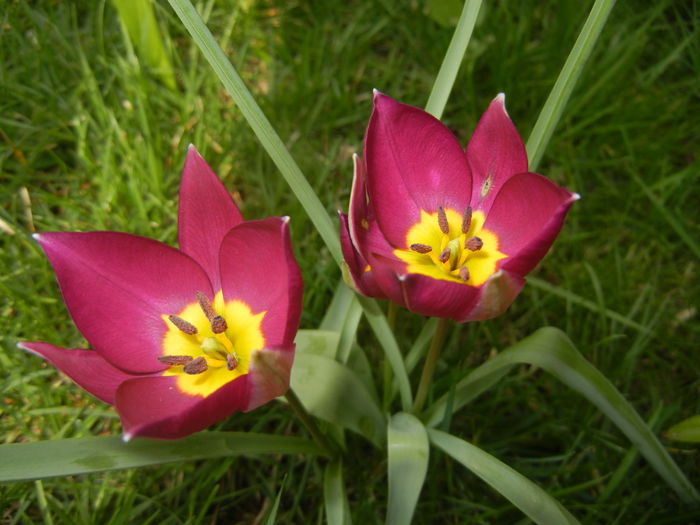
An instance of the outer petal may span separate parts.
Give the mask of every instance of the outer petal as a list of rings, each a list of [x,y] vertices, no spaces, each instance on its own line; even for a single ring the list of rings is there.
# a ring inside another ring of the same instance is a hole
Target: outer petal
[[[267,312],[262,323],[263,333],[268,346],[292,344],[300,319],[303,286],[301,274],[292,250],[288,223],[290,219],[273,217],[261,220],[245,222],[233,228],[225,237],[221,246],[221,275],[223,295],[226,301],[240,299],[247,303],[255,313]]]
[[[470,169],[463,150],[454,135],[441,123],[431,115],[417,108],[399,103],[387,96],[376,91],[373,110],[365,137],[363,156],[367,165],[367,181],[369,197],[381,229],[390,243],[395,246],[404,246],[406,230],[418,220],[420,209],[433,212],[440,206],[449,206],[459,210],[464,210],[469,203],[472,190]]]
[[[528,171],[528,162],[526,150],[521,138],[506,111],[505,106],[505,98],[504,94],[499,94],[491,103],[481,118],[467,146],[467,155],[473,177],[472,200],[472,207],[483,211],[487,215],[499,190],[512,175]],[[485,182],[489,187],[484,187]]]
[[[148,377],[132,379],[121,384],[117,391],[115,404],[121,418],[124,430],[124,439],[128,440],[135,436],[165,439],[178,439],[203,429],[235,412],[244,410],[249,403],[250,389],[250,374],[246,374],[225,385],[208,397],[188,396],[178,390],[175,376]]]
[[[115,232],[90,232],[86,233],[46,233],[35,236],[52,264],[67,307],[79,330],[101,355],[111,363],[127,372],[150,373],[165,368],[155,358],[162,353],[161,342],[166,326],[161,315],[178,312],[194,299],[196,290],[211,294],[211,285],[202,268],[194,261],[176,249],[151,239]]]
[[[497,316],[504,312],[515,299],[522,289],[526,281],[520,276],[504,270],[500,270],[488,279],[481,287],[479,291],[479,298],[471,311],[466,315],[456,320],[460,322],[476,321],[489,319]]]
[[[82,388],[99,399],[109,404],[114,404],[115,394],[119,384],[134,377],[113,366],[99,355],[96,351],[79,349],[68,349],[41,342],[20,342],[17,347],[42,357],[68,376]]]
[[[546,253],[561,229],[566,213],[573,202],[578,199],[578,195],[558,186],[543,176],[532,173],[521,173],[508,180],[500,190],[485,221],[485,228],[497,232],[500,242],[500,250],[510,256],[502,262],[501,268],[522,275],[530,272]]]
[[[125,440],[138,436],[165,439],[178,439],[204,429],[238,411],[249,411],[287,392],[294,349],[292,345],[287,347],[258,351],[253,354],[248,374],[241,376],[206,398],[183,395],[175,385],[175,377],[154,377],[130,380],[122,384],[117,391],[116,405],[122,419]]]
[[[209,275],[215,290],[220,288],[219,275],[219,249],[224,236],[233,227],[243,222],[243,217],[227,190],[203,158],[199,154],[191,144],[188,150],[181,181],[178,215],[178,237],[181,250],[198,262]]]
[[[444,318],[449,318],[459,321],[469,318],[472,312],[478,303],[480,296],[480,288],[445,280],[434,279],[420,274],[406,274],[402,278],[406,307],[413,312],[423,315]]]

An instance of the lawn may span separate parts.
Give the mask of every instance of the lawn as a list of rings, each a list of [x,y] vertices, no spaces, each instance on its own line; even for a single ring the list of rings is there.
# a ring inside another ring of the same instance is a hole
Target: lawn
[[[146,236],[176,245],[178,183],[188,144],[194,144],[224,182],[247,219],[290,215],[295,252],[306,283],[301,328],[318,328],[342,274],[313,225],[167,2],[156,2],[155,14],[176,83],[152,67],[125,33],[112,2],[8,1],[2,15],[0,56],[0,287],[5,298],[0,319],[0,436],[2,444],[121,433],[115,410],[84,393],[47,363],[16,348],[17,341],[38,340],[72,348],[85,346],[63,303],[50,266],[31,233],[51,231],[118,230]],[[674,423],[700,412],[699,307],[700,199],[698,192],[700,125],[700,4],[695,0],[617,3],[540,162],[537,171],[580,195],[552,249],[506,314],[489,321],[452,325],[436,375],[435,392],[445,393],[452,383],[495,354],[546,324],[564,330],[578,348],[626,397],[659,436]],[[384,0],[380,2],[285,2],[215,0],[194,3],[335,221],[336,210],[348,211],[353,153],[360,152],[375,88],[407,104],[424,107],[454,29],[447,2]],[[483,448],[543,487],[583,523],[689,523],[700,519],[700,510],[682,503],[625,437],[596,407],[538,368],[521,365],[451,420],[450,432]],[[277,523],[323,523],[323,461],[300,455],[234,457],[0,485],[0,523],[128,524],[260,523],[280,495]],[[524,138],[528,137],[593,2],[510,2],[485,2],[442,119],[465,144],[482,112],[499,91],[507,95],[508,112]],[[507,500],[444,454],[434,450],[413,523],[512,523],[524,518]],[[386,458],[361,437],[349,432],[345,476],[353,523],[383,523],[387,498]],[[216,430],[308,436],[285,404],[275,402],[216,424]],[[691,482],[699,483],[697,445],[661,440]],[[383,376],[383,354],[366,322],[356,334],[379,385]],[[425,318],[399,310],[396,335],[401,348],[408,349],[419,333]],[[410,381],[416,385],[421,367],[414,368]]]

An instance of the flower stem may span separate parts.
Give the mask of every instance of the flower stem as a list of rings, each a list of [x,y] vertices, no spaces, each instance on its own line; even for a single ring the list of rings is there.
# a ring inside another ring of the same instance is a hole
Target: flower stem
[[[439,319],[427,357],[425,362],[412,411],[414,414],[418,414],[422,409],[432,382],[435,367],[440,354],[447,331],[449,319]]]
[[[393,378],[391,364],[385,354],[383,364],[383,407],[387,412],[391,402]],[[389,301],[387,309],[387,322],[391,331],[395,330],[398,307],[395,302]]]
[[[325,436],[320,430],[313,419],[303,405],[301,401],[290,386],[285,396],[290,406],[317,443],[323,450],[326,455],[331,458],[336,456],[335,450]]]

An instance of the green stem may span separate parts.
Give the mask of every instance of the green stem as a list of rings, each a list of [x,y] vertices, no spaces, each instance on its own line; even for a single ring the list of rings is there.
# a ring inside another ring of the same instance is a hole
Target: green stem
[[[323,450],[327,456],[331,458],[336,456],[335,448],[329,442],[324,434],[320,430],[313,419],[303,405],[301,401],[290,387],[285,395],[289,405],[307,429],[317,443]]]
[[[449,319],[439,319],[433,338],[432,343],[427,355],[413,407],[412,412],[417,415],[422,409],[432,382],[432,379],[437,361],[440,355],[447,331]]]
[[[388,411],[393,391],[392,385],[393,377],[391,363],[385,353],[383,363],[383,407],[385,411]],[[395,331],[396,321],[398,311],[398,307],[396,303],[389,301],[387,311],[387,322],[391,331]]]

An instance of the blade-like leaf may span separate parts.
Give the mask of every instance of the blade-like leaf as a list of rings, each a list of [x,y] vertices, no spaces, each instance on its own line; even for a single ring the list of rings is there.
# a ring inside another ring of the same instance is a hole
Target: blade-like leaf
[[[312,442],[301,438],[239,432],[202,432],[180,440],[166,441],[136,438],[125,444],[118,436],[92,437],[0,445],[0,483],[89,473],[184,461],[241,455],[270,454],[321,454],[319,447]]]
[[[350,525],[351,523],[347,498],[343,476],[343,469],[342,460],[337,459],[328,463],[325,469],[324,476],[324,498],[326,521],[327,525]]]
[[[529,169],[535,172],[555,128],[559,121],[572,92],[589,57],[615,3],[615,0],[596,0],[582,29],[544,105],[528,139],[526,148],[529,160]]]
[[[453,405],[454,412],[473,398],[472,389],[480,393],[493,384],[512,367],[517,364],[529,364],[541,367],[594,404],[619,427],[622,432],[638,447],[640,452],[652,466],[680,496],[684,501],[696,501],[700,499],[696,490],[681,471],[654,434],[632,407],[612,384],[578,352],[566,335],[561,330],[551,327],[545,327],[512,346],[474,370],[457,385]],[[429,425],[436,425],[442,420],[447,403],[446,395],[428,410],[427,419]]]
[[[434,429],[427,429],[430,440],[433,444],[467,468],[501,494],[531,519],[537,523],[545,525],[570,524],[579,523],[568,511],[552,497],[531,481],[498,459],[479,448],[450,434]]]
[[[282,494],[284,490],[287,477],[285,477],[275,499],[274,503],[270,508],[264,521],[264,525],[275,525],[277,519],[277,515]]]
[[[298,331],[295,338],[296,350],[298,353],[302,353],[320,355],[334,360],[340,337],[340,333],[334,331],[316,330],[309,330],[303,329]]]
[[[391,525],[410,525],[426,475],[429,457],[429,444],[425,426],[414,416],[407,413],[400,413],[393,416],[389,423],[387,435],[388,449],[388,484],[389,492],[386,524]]]
[[[320,355],[297,353],[291,375],[291,386],[301,400],[304,406],[311,414],[327,421],[347,428],[364,436],[378,446],[383,446],[386,421],[376,402],[350,368],[334,360]]]
[[[700,442],[700,415],[696,415],[680,422],[674,425],[665,432],[666,437],[673,440],[698,443]]]
[[[142,61],[156,72],[166,86],[173,90],[177,87],[173,70],[169,57],[163,44],[161,32],[155,18],[152,0],[113,0],[121,21],[131,41]]]
[[[426,106],[426,111],[439,119],[441,116],[452,88],[472,34],[481,5],[481,0],[466,0],[456,28],[435,81]]]

